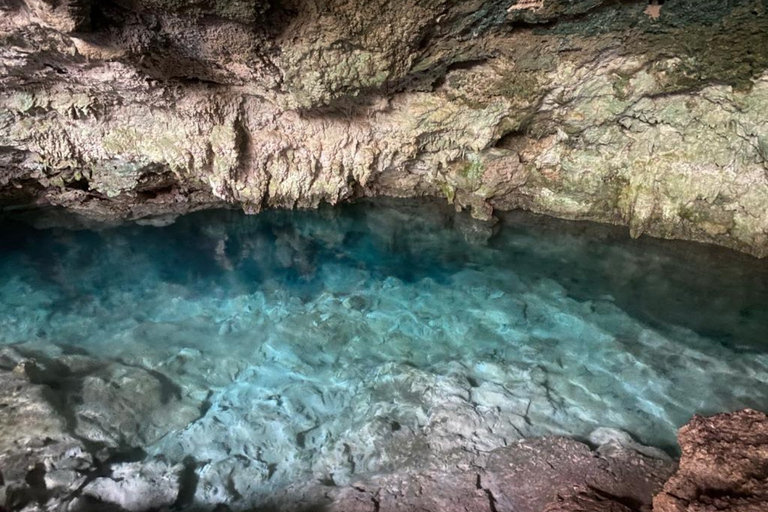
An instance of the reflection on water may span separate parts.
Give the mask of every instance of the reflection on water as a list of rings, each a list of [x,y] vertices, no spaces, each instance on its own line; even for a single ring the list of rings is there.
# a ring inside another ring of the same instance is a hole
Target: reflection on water
[[[215,501],[220,475],[236,472],[252,486],[289,482],[303,475],[340,482],[359,472],[382,470],[424,455],[457,449],[490,450],[520,437],[553,433],[583,437],[599,425],[624,429],[646,443],[674,450],[675,429],[696,413],[711,413],[745,407],[768,408],[768,263],[739,254],[701,245],[645,239],[629,240],[624,229],[559,221],[510,212],[492,229],[430,202],[381,201],[313,211],[276,211],[249,217],[231,210],[192,214],[167,227],[129,225],[105,230],[35,229],[9,218],[0,225],[0,342],[43,357],[91,357],[166,378],[174,392],[164,401],[164,414],[177,414],[175,421],[149,425],[146,410],[136,418],[111,412],[115,398],[90,400],[90,431],[102,443],[128,443],[179,461],[192,454],[206,463],[200,466],[202,500]]]

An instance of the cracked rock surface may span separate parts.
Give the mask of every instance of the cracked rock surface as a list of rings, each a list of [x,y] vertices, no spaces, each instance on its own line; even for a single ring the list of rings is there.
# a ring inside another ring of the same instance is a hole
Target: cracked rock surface
[[[627,441],[626,435],[605,429],[600,435],[602,444],[593,451],[586,445],[563,437],[547,437],[522,440],[485,453],[426,458],[417,465],[407,464],[397,471],[376,475],[361,475],[347,484],[297,483],[271,491],[253,506],[288,510],[371,511],[396,510],[457,510],[498,511],[579,510],[586,502],[607,511],[648,510],[652,496],[675,469],[675,464],[665,455]],[[172,465],[161,456],[146,455],[137,445],[111,446],[89,433],[78,435],[72,405],[62,404],[62,390],[37,381],[46,370],[38,357],[34,361],[9,348],[3,349],[0,373],[0,401],[3,405],[0,460],[2,466],[1,501],[8,510],[137,511],[173,508],[177,510],[206,510],[215,508],[193,501],[201,479],[188,461]],[[247,472],[220,467],[211,469],[245,495],[250,492]],[[100,409],[104,420],[114,421],[113,410],[141,403],[128,392],[121,403],[94,400],[92,407]],[[150,402],[157,394],[149,390],[145,395]],[[210,482],[204,492],[218,492]],[[57,363],[69,367],[66,356]],[[123,427],[130,422],[115,423],[114,427]],[[243,509],[242,504],[230,503],[236,509]]]
[[[0,355],[0,401],[3,411],[0,421],[0,502],[6,509],[30,511],[55,510],[79,511],[214,510],[216,503],[229,505],[231,510],[322,510],[338,512],[417,510],[445,511],[574,512],[579,511],[604,512],[651,511],[659,512],[726,511],[761,512],[768,501],[765,485],[767,416],[750,409],[706,418],[697,416],[679,431],[683,452],[679,468],[664,452],[637,444],[622,431],[600,428],[590,436],[590,446],[569,438],[553,436],[523,439],[486,452],[436,450],[381,473],[359,472],[345,483],[301,481],[273,488],[268,494],[258,490],[242,466],[199,466],[191,456],[174,464],[164,455],[153,455],[142,449],[152,442],[124,436],[122,446],[114,445],[107,431],[134,432],[132,425],[153,400],[162,400],[164,392],[148,384],[141,399],[128,386],[123,395],[94,398],[89,405],[103,425],[79,433],[82,423],[101,424],[78,414],[77,400],[72,400],[76,380],[86,383],[90,374],[106,375],[103,368],[109,367],[112,388],[134,372],[120,363],[95,364],[85,356],[65,355],[49,359],[41,352],[32,357],[7,346]],[[51,377],[67,372],[65,384],[54,385]],[[169,411],[178,406],[174,397],[166,405]],[[115,417],[122,410],[130,418]]]
[[[266,207],[310,207],[365,196],[437,196],[486,220],[498,209],[522,208],[565,218],[629,225],[632,233],[716,243],[760,256],[768,255],[768,125],[764,113],[768,104],[768,16],[761,0],[680,0],[650,7],[646,1],[409,0],[395,5],[387,0],[245,0],[227,1],[129,0],[91,1],[5,0],[0,6],[0,200],[5,206],[61,205],[103,221],[173,215],[218,205],[235,203],[251,213]]]
[[[761,512],[768,506],[768,416],[761,412],[747,409],[731,414],[721,414],[710,417],[695,416],[689,423],[680,429],[679,436],[682,453],[679,471],[664,485],[663,491],[654,498],[654,510],[660,512],[705,512],[723,510],[738,512]]]

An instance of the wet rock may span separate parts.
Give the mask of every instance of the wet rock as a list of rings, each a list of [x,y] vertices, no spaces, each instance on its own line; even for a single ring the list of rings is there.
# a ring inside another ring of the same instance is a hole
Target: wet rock
[[[180,488],[180,477],[183,470],[183,465],[171,466],[161,460],[151,459],[140,462],[126,463],[113,465],[108,476],[94,479],[83,488],[81,496],[72,504],[71,510],[76,511],[87,508],[89,503],[95,502],[116,505],[121,509],[131,512],[137,512],[171,506],[175,503],[178,497]]]
[[[350,511],[449,510],[513,512],[649,512],[654,493],[654,511],[679,512],[726,510],[761,512],[766,501],[765,477],[768,416],[752,410],[706,418],[696,417],[679,433],[684,456],[675,477],[676,464],[660,451],[640,445],[624,432],[601,427],[589,436],[593,449],[575,440],[554,436],[509,441],[506,446],[483,450],[482,435],[472,434],[473,423],[460,427],[465,410],[458,405],[473,396],[477,407],[508,406],[499,390],[485,383],[471,382],[468,391],[455,379],[437,379],[406,373],[408,380],[380,378],[373,389],[383,400],[372,404],[378,414],[366,417],[359,393],[352,404],[335,403],[330,409],[361,420],[346,429],[309,413],[309,404],[329,404],[342,398],[288,383],[277,396],[251,384],[267,384],[279,376],[253,370],[212,401],[206,411],[172,442],[158,442],[152,435],[171,425],[158,426],[153,407],[164,407],[173,415],[176,396],[164,403],[156,375],[148,370],[112,363],[97,368],[85,355],[62,355],[48,361],[41,351],[36,361],[12,347],[0,350],[0,503],[11,510],[138,511],[151,509],[210,510],[225,504],[233,510],[261,509]],[[101,443],[136,443],[140,449],[130,453],[104,449],[105,459],[92,455],[91,432],[107,433]],[[89,408],[80,409],[63,394],[74,381],[95,401]],[[277,428],[279,418],[287,413],[300,421],[296,432]],[[94,413],[93,431],[77,431],[87,410]],[[298,448],[323,447],[312,461]],[[200,352],[189,349],[178,357],[197,359]],[[475,444],[477,449],[457,449],[458,442]],[[383,397],[394,397],[396,403],[388,410]],[[244,402],[250,415],[232,409]],[[53,393],[54,375],[63,389]],[[460,418],[448,421],[452,410]],[[244,427],[263,424],[262,430]],[[416,414],[422,406],[432,411]]]
[[[142,448],[174,428],[187,423],[199,414],[198,404],[181,399],[172,384],[156,372],[129,366],[99,362],[87,356],[57,354],[56,347],[43,347],[31,357],[27,348],[0,348],[0,502],[12,510],[35,510],[39,507],[74,511],[104,510],[108,503],[120,510],[144,510],[174,503],[179,494],[182,465],[171,465],[157,458],[145,458]],[[119,462],[131,458],[136,462]]]
[[[408,510],[443,511],[458,510],[470,512],[489,512],[491,500],[484,490],[478,487],[476,474],[472,471],[431,470],[418,473],[397,474],[375,478],[370,482],[356,483],[340,492],[328,510],[335,512],[362,512]]]
[[[620,504],[629,504],[633,510],[644,508],[649,511],[653,495],[674,470],[674,463],[666,459],[649,458],[633,450],[617,451],[605,456],[593,452],[585,445],[566,438],[548,437],[521,441],[512,449],[504,449],[494,452],[489,458],[482,481],[482,487],[493,495],[498,511],[539,512],[553,502],[560,503],[558,497],[571,495],[574,489],[587,488],[594,490],[589,495],[592,500],[599,498],[603,501],[614,501]],[[579,501],[575,495],[570,501]]]
[[[578,512],[619,512],[649,510],[652,497],[675,468],[671,461],[648,458],[632,450],[603,457],[580,443],[565,438],[547,437],[520,441],[493,451],[487,456],[433,469],[376,477],[367,482],[357,482],[339,492],[330,511],[451,510],[514,512]]]
[[[80,388],[69,397],[77,423],[76,432],[83,437],[95,442],[101,442],[113,447],[151,444],[172,430],[181,428],[199,415],[199,402],[185,398],[176,384],[161,373],[141,368],[114,364],[81,378]]]
[[[3,348],[0,358],[0,504],[15,510],[68,494],[84,481],[83,474],[91,468],[94,459],[80,440],[72,434],[66,417],[62,416],[49,400],[50,395],[47,386],[32,383],[27,375],[18,369],[22,363],[17,362],[14,370],[3,365],[6,361],[20,359],[20,355],[12,353],[12,349]]]
[[[654,512],[710,512],[726,510],[736,512],[761,512],[768,508],[768,416],[761,412],[747,409],[741,411],[708,417],[696,416],[679,430],[679,440],[682,451],[679,470],[664,486],[663,491],[654,498]]]
[[[633,440],[629,434],[620,430],[608,428],[598,428],[589,434],[589,442],[597,447],[597,452],[602,455],[609,456],[616,454],[620,454],[624,451],[634,451],[652,459],[665,460],[671,460],[669,456],[663,451],[659,449],[642,445]]]

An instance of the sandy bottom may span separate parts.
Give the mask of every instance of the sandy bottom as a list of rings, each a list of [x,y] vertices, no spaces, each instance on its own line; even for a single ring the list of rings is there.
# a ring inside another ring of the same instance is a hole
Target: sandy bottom
[[[70,378],[77,358],[85,362],[72,414],[79,437],[108,448],[136,447],[171,464],[194,461],[197,504],[244,499],[302,480],[344,484],[361,474],[386,471],[462,451],[485,452],[524,437],[559,434],[584,440],[596,427],[621,428],[643,443],[674,452],[675,430],[693,415],[768,405],[768,264],[736,253],[694,244],[629,239],[624,230],[509,213],[493,229],[433,203],[377,202],[303,212],[271,212],[251,217],[232,211],[197,212],[165,227],[129,225],[104,230],[34,229],[17,220],[3,220],[0,250],[0,342],[43,358],[66,358]]]

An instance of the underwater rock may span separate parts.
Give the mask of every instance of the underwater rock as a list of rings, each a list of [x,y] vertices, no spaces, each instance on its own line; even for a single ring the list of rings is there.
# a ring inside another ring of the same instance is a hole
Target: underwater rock
[[[123,510],[131,512],[139,512],[172,506],[178,498],[183,467],[181,464],[172,467],[160,460],[146,460],[139,462],[116,464],[111,467],[109,475],[95,479],[82,488],[82,494],[72,503],[71,510],[78,510],[87,509],[87,503],[105,503],[117,505]]]
[[[0,504],[12,510],[20,510],[28,505],[41,504],[47,501],[70,493],[85,481],[85,475],[94,463],[94,458],[77,436],[71,433],[67,419],[57,408],[46,386],[32,383],[24,368],[31,362],[11,349],[5,347],[0,350]]]
[[[142,368],[113,364],[83,377],[80,382],[78,391],[68,397],[77,425],[75,432],[83,438],[115,448],[121,446],[140,446],[151,444],[173,430],[181,428],[199,416],[200,402],[183,398],[180,389],[168,378],[161,373]]]
[[[393,10],[387,0],[265,2],[257,0],[179,2],[174,0],[90,1],[12,0],[0,4],[0,204],[9,207],[57,205],[99,220],[158,218],[231,203],[253,213],[267,207],[310,207],[368,196],[436,196],[487,221],[498,210],[522,208],[559,217],[628,225],[634,237],[642,234],[715,243],[761,256],[768,255],[768,122],[763,114],[768,104],[768,22],[763,1],[674,1],[648,11],[648,2],[591,0],[504,1],[408,0]],[[482,241],[482,230],[466,234]]]
[[[169,463],[164,455],[99,449],[97,445],[73,433],[72,422],[77,420],[52,384],[33,381],[51,379],[64,366],[93,374],[92,362],[64,357],[61,368],[38,354],[39,363],[10,346],[0,352],[0,475],[0,503],[10,510],[139,511],[169,507],[179,510],[211,510],[222,504],[233,510],[266,507],[287,511],[317,509],[341,512],[404,510],[454,510],[512,512],[611,512],[648,511],[655,493],[654,511],[677,512],[718,510],[761,511],[766,501],[765,477],[768,416],[753,410],[694,419],[679,432],[684,455],[675,476],[676,464],[660,451],[638,444],[622,431],[602,428],[589,436],[594,448],[569,438],[553,436],[523,439],[489,451],[449,451],[447,446],[413,452],[413,459],[400,458],[401,464],[370,473],[363,470],[348,476],[346,481],[309,479],[280,483],[280,473],[286,470],[272,463],[267,452],[251,453],[230,433],[231,449],[246,449],[240,456],[211,461],[216,446],[201,447],[177,463]],[[135,375],[132,368],[120,367],[110,373],[113,377]],[[310,432],[305,432],[300,443],[315,443]],[[406,435],[396,442],[404,442],[410,434],[403,425],[396,431]],[[261,485],[276,477],[273,488]],[[130,398],[134,389],[127,385],[124,392]],[[392,449],[370,437],[376,446]],[[289,463],[297,456],[283,453]],[[147,442],[139,436],[131,438],[136,442]],[[241,463],[249,458],[251,470]],[[219,415],[225,410],[214,403]],[[120,419],[113,415],[103,419]]]
[[[664,486],[664,490],[654,498],[654,512],[704,512],[724,510],[735,512],[762,512],[768,507],[768,415],[754,410],[746,409],[738,412],[714,415],[709,417],[696,416],[679,430],[679,440],[682,451],[679,470]]]
[[[98,510],[91,506],[93,502],[117,504],[121,509],[138,511],[173,504],[179,495],[182,465],[172,466],[159,459],[144,458],[143,447],[180,425],[184,425],[200,414],[197,407],[183,408],[175,396],[166,396],[169,390],[161,390],[163,379],[146,370],[96,361],[86,356],[62,356],[49,358],[41,351],[33,357],[11,347],[0,349],[0,503],[12,510],[37,510],[36,505],[71,510]],[[121,462],[138,456],[139,462]]]

